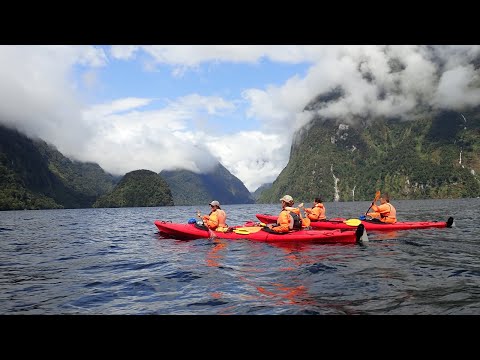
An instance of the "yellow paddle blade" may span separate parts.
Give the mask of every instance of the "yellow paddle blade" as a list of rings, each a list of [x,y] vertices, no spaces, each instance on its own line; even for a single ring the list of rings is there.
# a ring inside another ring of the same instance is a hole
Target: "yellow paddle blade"
[[[375,200],[373,201],[377,201],[380,197],[381,193],[378,189],[375,194]]]
[[[244,229],[234,229],[233,232],[237,234],[249,234],[250,232],[248,230]]]
[[[259,226],[253,226],[251,227],[241,227],[233,229],[233,233],[234,232],[238,234],[246,234],[255,233],[261,230],[263,228]]]
[[[354,218],[346,220],[343,222],[347,225],[352,226],[357,226],[361,224],[361,220],[357,219],[352,219]]]

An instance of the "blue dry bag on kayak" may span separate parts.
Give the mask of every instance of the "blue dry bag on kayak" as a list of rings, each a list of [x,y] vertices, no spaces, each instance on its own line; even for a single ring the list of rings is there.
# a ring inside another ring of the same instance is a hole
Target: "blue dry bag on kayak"
[[[363,215],[359,217],[359,220],[366,220],[366,216],[364,215]]]
[[[192,224],[196,223],[196,219],[195,218],[191,218],[188,220],[188,224]]]

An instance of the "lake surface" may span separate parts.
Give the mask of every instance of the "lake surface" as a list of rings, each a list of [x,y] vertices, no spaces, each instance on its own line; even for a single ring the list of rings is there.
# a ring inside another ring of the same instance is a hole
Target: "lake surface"
[[[241,240],[203,239],[184,241],[161,238],[153,222],[157,219],[183,223],[195,216],[196,208],[207,214],[210,206],[186,206],[151,208],[81,209],[0,212],[0,314],[193,314],[197,315],[328,314],[480,314],[480,198],[451,200],[413,200],[391,201],[396,206],[399,221],[446,220],[451,215],[456,220],[452,229],[427,229],[368,234],[370,241],[364,245],[307,244],[281,245]],[[249,220],[256,221],[255,213],[278,214],[281,208],[280,204],[224,205],[229,226],[240,225]],[[327,217],[357,218],[367,210],[369,202],[326,203]]]

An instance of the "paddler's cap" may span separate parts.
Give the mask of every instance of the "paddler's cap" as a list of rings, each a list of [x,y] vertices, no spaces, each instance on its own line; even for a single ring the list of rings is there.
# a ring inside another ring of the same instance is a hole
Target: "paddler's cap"
[[[289,203],[293,202],[293,198],[289,195],[285,195],[279,200],[282,201],[286,201],[284,202]]]
[[[215,206],[220,206],[220,203],[217,201],[213,201],[208,205]]]

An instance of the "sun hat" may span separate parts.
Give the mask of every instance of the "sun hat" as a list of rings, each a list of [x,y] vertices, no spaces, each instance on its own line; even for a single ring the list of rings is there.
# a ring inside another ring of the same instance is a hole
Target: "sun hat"
[[[284,202],[289,203],[293,202],[293,198],[289,195],[285,195],[279,200],[282,201],[286,201]]]

